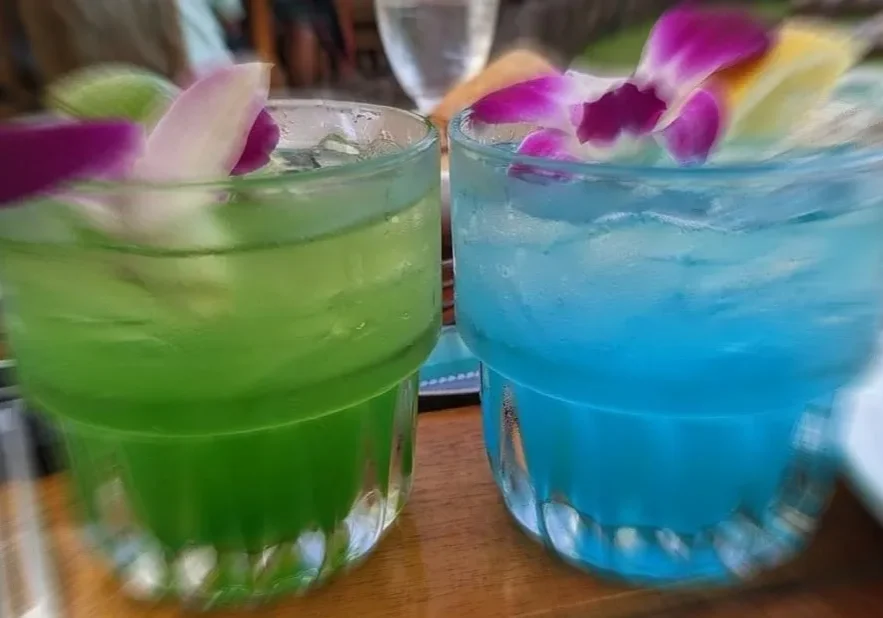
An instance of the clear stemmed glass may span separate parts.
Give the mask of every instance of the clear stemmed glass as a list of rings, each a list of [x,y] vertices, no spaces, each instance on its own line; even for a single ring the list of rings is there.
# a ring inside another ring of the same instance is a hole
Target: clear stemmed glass
[[[473,76],[483,69],[488,59],[495,31],[499,0],[376,0],[375,8],[383,45],[395,75],[408,95],[414,99],[420,113],[430,112],[452,86]]]

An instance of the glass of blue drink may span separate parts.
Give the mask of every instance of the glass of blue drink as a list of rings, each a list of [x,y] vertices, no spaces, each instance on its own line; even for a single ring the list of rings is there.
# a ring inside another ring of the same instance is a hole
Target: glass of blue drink
[[[731,581],[783,562],[806,543],[830,496],[836,464],[829,433],[836,393],[862,370],[873,353],[883,298],[883,151],[853,143],[831,144],[770,157],[744,144],[705,166],[683,167],[652,163],[594,163],[518,157],[513,151],[529,127],[514,125],[481,126],[467,109],[451,125],[452,222],[457,283],[456,312],[463,339],[483,363],[482,406],[486,449],[494,476],[513,519],[529,535],[575,566],[642,584]],[[842,89],[843,96],[873,100],[865,82]]]

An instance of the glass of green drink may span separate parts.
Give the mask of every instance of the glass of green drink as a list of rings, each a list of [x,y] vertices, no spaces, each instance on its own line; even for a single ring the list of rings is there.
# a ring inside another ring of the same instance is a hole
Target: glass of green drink
[[[370,105],[320,102],[277,102],[269,107],[282,133],[271,164],[250,175],[193,183],[86,182],[31,199],[24,207],[0,210],[0,262],[7,327],[26,397],[54,420],[66,442],[73,489],[88,539],[112,562],[129,593],[145,597],[173,596],[201,607],[255,602],[281,594],[304,592],[365,558],[400,513],[410,491],[414,456],[418,369],[435,344],[440,324],[440,228],[438,135],[428,122],[407,112]],[[92,203],[131,203],[139,195],[163,204],[199,193],[218,202],[208,214],[178,221],[166,244],[128,242],[83,224]]]

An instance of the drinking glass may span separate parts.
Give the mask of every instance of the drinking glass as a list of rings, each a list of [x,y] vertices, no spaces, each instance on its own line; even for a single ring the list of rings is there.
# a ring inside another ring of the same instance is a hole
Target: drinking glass
[[[0,404],[0,618],[57,618],[60,614],[56,592],[54,567],[46,550],[46,541],[36,500],[37,488],[34,462],[31,458],[33,444],[20,400],[8,399]],[[0,361],[0,374],[9,372],[8,361]]]
[[[437,133],[428,122],[407,112],[361,104],[280,101],[271,109],[284,134],[270,167],[251,176],[184,185],[85,184],[0,213],[0,249],[7,326],[25,396],[54,420],[66,441],[71,481],[86,535],[114,564],[128,592],[139,597],[175,596],[201,607],[259,601],[282,593],[306,591],[365,558],[400,513],[410,492],[414,453],[418,368],[434,347],[440,326],[440,219]],[[197,227],[184,218],[174,244],[155,246],[126,245],[85,226],[71,203],[123,199],[141,191],[172,199],[197,191],[217,193],[220,202]]]
[[[493,43],[499,0],[375,0],[375,11],[384,48],[395,75],[406,92],[415,102],[422,113],[429,113],[453,86],[476,75],[485,67]]]
[[[835,393],[861,371],[873,352],[883,299],[883,151],[836,148],[811,157],[687,168],[564,162],[516,157],[513,147],[529,128],[517,126],[480,127],[466,112],[451,123],[451,166],[457,321],[464,340],[483,363],[482,406],[486,452],[507,508],[522,529],[573,565],[637,583],[729,582],[782,562],[806,543],[829,498],[836,465],[830,430]]]

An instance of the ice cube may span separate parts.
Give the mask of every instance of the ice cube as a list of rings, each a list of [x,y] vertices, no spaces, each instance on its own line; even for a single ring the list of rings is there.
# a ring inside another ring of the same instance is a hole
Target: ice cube
[[[208,319],[230,311],[233,296],[230,260],[222,251],[235,244],[233,238],[213,210],[206,210],[178,220],[174,225],[160,230],[163,249],[169,250],[182,249],[186,254],[179,257],[164,257],[160,259],[147,255],[121,253],[117,256],[122,276],[146,289],[166,306],[198,319]],[[186,253],[200,250],[206,252],[200,255]],[[137,240],[147,240],[140,236]]]
[[[314,149],[302,149],[298,150],[282,149],[278,149],[274,154],[271,161],[276,163],[280,172],[289,171],[308,171],[317,169],[321,166],[319,162],[315,157]],[[261,173],[261,170],[255,173]]]
[[[397,152],[403,148],[389,136],[381,135],[370,143],[359,143],[335,133],[324,137],[314,146],[303,148],[290,148],[284,147],[278,148],[271,159],[272,172],[295,171],[309,171],[326,167],[331,167],[355,163],[368,159]]]
[[[360,156],[362,152],[362,148],[359,144],[340,135],[336,134],[329,134],[318,143],[316,149],[338,153],[345,156],[356,157]]]
[[[314,158],[320,167],[330,167],[354,163],[363,159],[363,146],[340,135],[336,134],[330,134],[323,138],[312,150]]]
[[[69,214],[79,219],[80,235],[86,238],[107,238],[103,242],[132,244],[146,250],[116,251],[111,253],[116,273],[125,280],[135,283],[169,307],[177,307],[184,313],[201,319],[224,313],[230,308],[230,264],[223,252],[234,244],[232,232],[217,215],[217,208],[227,199],[226,195],[209,189],[177,187],[173,188],[150,189],[146,186],[120,195],[92,196],[76,196],[65,199]],[[181,257],[162,255],[177,252]]]
[[[473,211],[460,227],[460,236],[463,243],[485,243],[505,245],[514,244],[537,247],[548,246],[564,241],[580,233],[579,228],[568,222],[537,218],[510,206],[501,207],[497,206]]]
[[[787,154],[798,154],[847,145],[874,145],[883,144],[883,118],[878,110],[843,101],[833,101],[827,105],[810,113],[805,121],[780,142],[777,149],[773,149],[767,156],[779,156]]]
[[[718,298],[743,293],[759,294],[764,287],[780,285],[814,269],[824,260],[826,247],[811,236],[796,237],[778,234],[767,234],[763,236],[743,237],[731,242],[731,254],[725,258],[726,254],[713,245],[705,248],[713,255],[717,255],[717,259],[709,260],[711,267],[703,271],[703,275],[694,279],[693,292],[699,296],[707,298]]]
[[[389,154],[393,154],[402,150],[402,146],[390,137],[383,135],[362,147],[362,158],[372,158]]]
[[[274,154],[271,163],[275,163],[274,171],[278,172],[291,171],[310,171],[326,167],[333,167],[358,162],[364,158],[364,147],[337,134],[329,134],[313,146],[301,148],[279,147]]]

